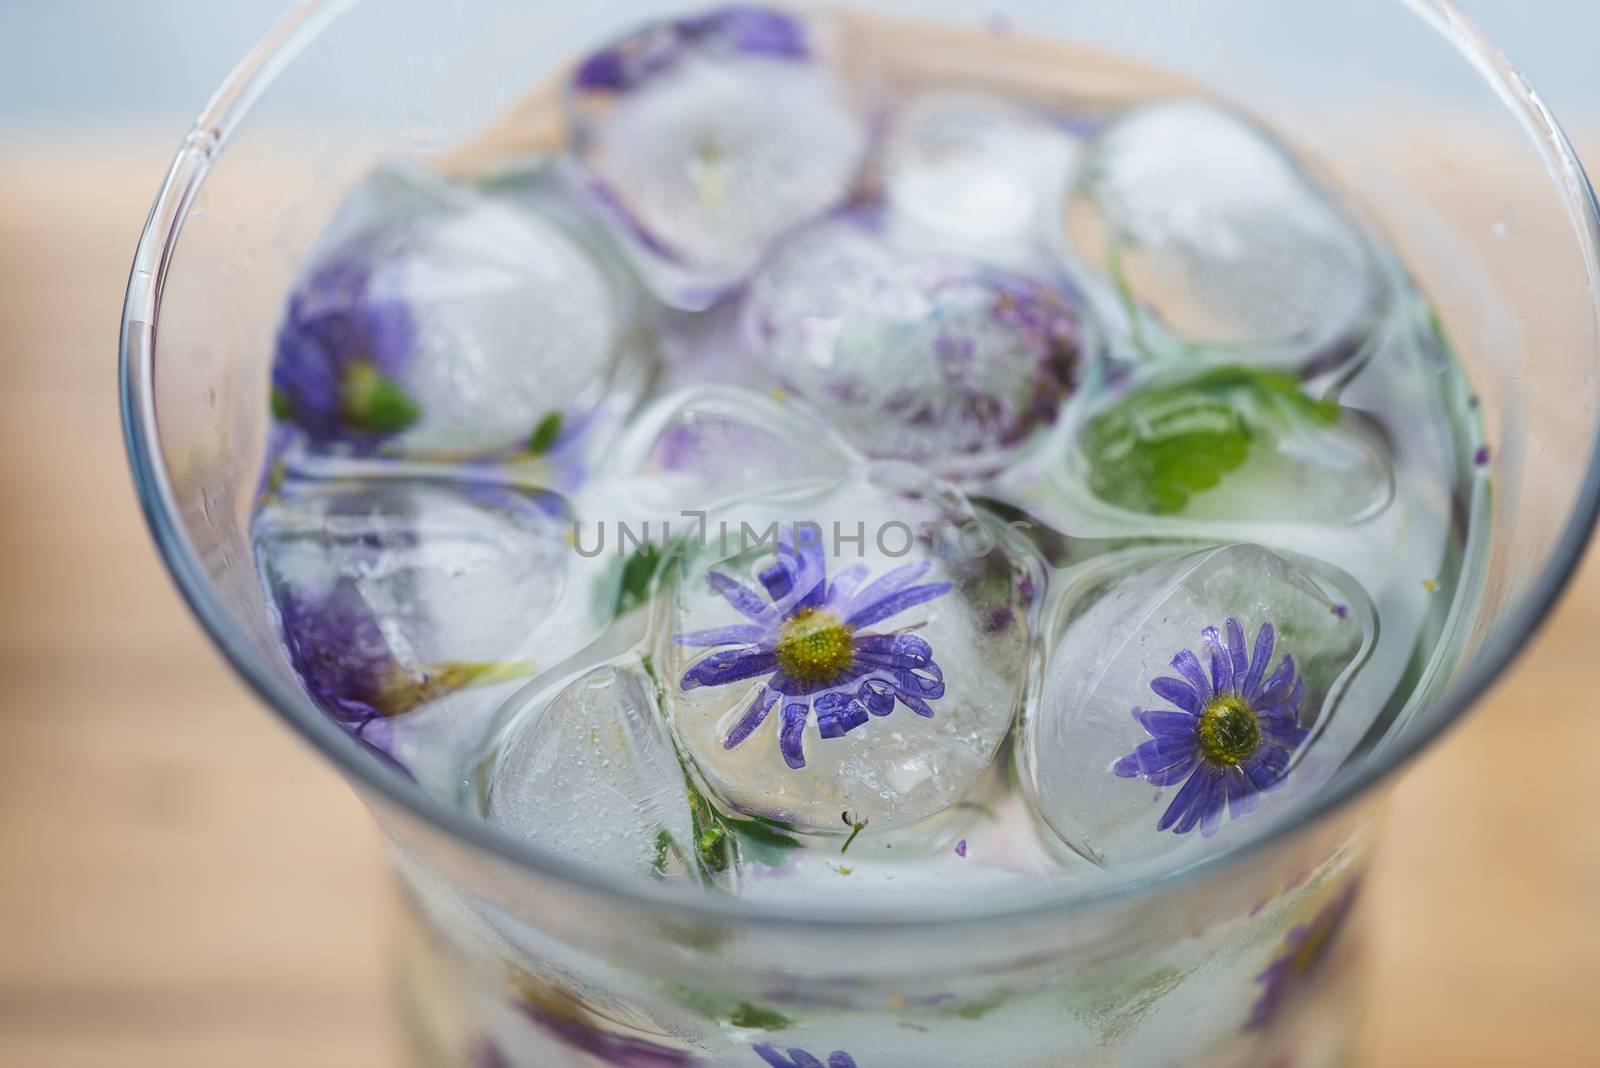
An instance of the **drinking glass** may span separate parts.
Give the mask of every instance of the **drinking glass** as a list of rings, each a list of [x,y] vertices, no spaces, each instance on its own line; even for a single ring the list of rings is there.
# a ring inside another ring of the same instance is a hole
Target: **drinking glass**
[[[1004,48],[1006,85],[1115,103],[1168,83],[1215,95],[1253,114],[1363,207],[1433,303],[1472,384],[1491,451],[1484,510],[1463,551],[1482,583],[1456,602],[1405,716],[1306,805],[1246,843],[1169,872],[1101,889],[1021,891],[859,911],[843,896],[785,908],[653,882],[610,879],[413,789],[311,706],[285,658],[253,564],[247,525],[267,439],[272,338],[293,274],[337,202],[376,160],[467,154],[585,49],[678,6],[644,0],[578,5],[522,0],[324,0],[303,5],[236,70],[196,122],[176,157],[137,248],[121,330],[121,383],[127,446],[145,512],[166,561],[194,612],[247,684],[349,779],[386,831],[405,892],[406,934],[398,964],[417,1064],[840,1065],[1325,1064],[1346,1056],[1351,926],[1379,799],[1400,771],[1493,684],[1548,611],[1584,547],[1597,507],[1596,210],[1591,190],[1570,146],[1536,94],[1447,0],[1352,0],[1341,4],[1168,0],[861,0],[853,9],[920,42],[930,70],[955,82],[982,83]]]

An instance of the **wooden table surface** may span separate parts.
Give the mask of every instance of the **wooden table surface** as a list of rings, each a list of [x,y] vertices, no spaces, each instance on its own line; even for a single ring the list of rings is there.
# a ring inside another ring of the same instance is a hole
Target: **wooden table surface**
[[[118,310],[132,248],[165,162],[160,139],[134,150],[56,142],[0,160],[0,647],[0,1066],[383,1065],[395,1063],[383,966],[393,900],[377,835],[361,805],[329,768],[244,692],[192,622],[156,557],[133,497],[122,450],[114,386]],[[1600,829],[1589,771],[1599,753],[1600,564],[1591,562],[1536,645],[1470,721],[1421,760],[1395,792],[1368,906],[1369,980],[1362,1064],[1381,1067],[1600,1064]]]

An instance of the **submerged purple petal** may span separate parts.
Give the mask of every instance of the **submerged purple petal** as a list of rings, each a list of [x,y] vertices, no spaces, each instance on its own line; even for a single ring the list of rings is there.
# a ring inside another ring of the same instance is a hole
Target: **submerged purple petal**
[[[680,689],[687,690],[702,686],[719,686],[775,672],[777,668],[777,655],[773,652],[760,649],[747,649],[732,652],[709,654],[686,671],[680,683]]]
[[[762,724],[780,695],[770,683],[760,691],[755,699],[724,741],[724,749],[733,749],[744,741],[756,729]]]
[[[1210,701],[1213,696],[1212,686],[1206,675],[1198,658],[1190,649],[1184,649],[1172,658],[1171,664],[1194,689],[1202,704]]]
[[[1249,665],[1243,628],[1237,619],[1231,617],[1225,621],[1227,640],[1227,647],[1230,660],[1231,677],[1235,685],[1242,691],[1242,685],[1248,671]]]
[[[1254,702],[1257,698],[1257,692],[1261,681],[1271,660],[1275,642],[1275,630],[1271,622],[1264,622],[1258,631],[1253,653],[1248,670],[1241,688],[1241,694],[1248,700]]]
[[[707,582],[715,591],[722,595],[733,608],[748,618],[761,623],[775,620],[777,614],[772,607],[757,594],[728,576],[719,572],[711,571],[707,576]]]
[[[1153,737],[1164,735],[1184,736],[1193,739],[1198,728],[1199,721],[1196,715],[1178,711],[1134,709],[1133,716]]]
[[[1225,771],[1216,771],[1209,778],[1203,805],[1199,810],[1201,835],[1205,838],[1213,837],[1220,828],[1227,797],[1229,773]],[[1183,833],[1183,828],[1179,827],[1178,833]]]
[[[1153,692],[1192,716],[1199,715],[1203,707],[1203,703],[1191,684],[1172,678],[1163,676],[1152,680],[1150,686]]]
[[[1194,808],[1203,801],[1211,773],[1209,768],[1202,767],[1192,774],[1170,803],[1158,822],[1157,831],[1164,831],[1177,825],[1177,833],[1186,833],[1198,820],[1198,815],[1192,815]]]
[[[850,598],[867,574],[866,565],[858,563],[850,566],[837,574],[829,585],[825,600],[826,605],[831,608],[836,608]]]
[[[822,738],[837,738],[866,723],[870,717],[866,706],[854,696],[840,691],[834,691],[817,696],[814,705],[819,733]]]
[[[885,573],[855,594],[843,609],[843,613],[848,619],[865,607],[881,600],[911,584],[929,570],[930,564],[924,560],[898,566]]]
[[[1214,627],[1205,627],[1202,632],[1202,643],[1209,652],[1212,687],[1215,694],[1220,695],[1234,692],[1231,656],[1224,645],[1220,632]]]
[[[1296,679],[1296,667],[1292,655],[1285,654],[1278,668],[1260,688],[1258,693],[1251,701],[1253,706],[1263,710],[1276,708],[1287,703],[1291,695],[1291,688]]]
[[[943,595],[951,589],[949,581],[910,587],[887,596],[880,600],[862,604],[858,597],[857,602],[860,606],[846,620],[851,627],[866,627],[893,616],[905,610]]]
[[[792,769],[797,770],[805,766],[803,746],[803,734],[808,713],[806,704],[798,702],[788,702],[783,708],[780,732],[780,750],[788,766]]]
[[[678,644],[702,647],[737,644],[742,645],[755,644],[771,637],[773,633],[772,628],[756,624],[741,624],[675,635],[673,641]]]

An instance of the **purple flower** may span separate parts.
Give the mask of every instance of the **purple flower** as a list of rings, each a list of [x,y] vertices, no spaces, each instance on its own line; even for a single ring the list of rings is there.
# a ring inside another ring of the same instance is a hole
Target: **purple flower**
[[[589,1056],[602,1063],[620,1068],[691,1068],[700,1062],[690,1053],[644,1039],[614,1033],[595,1026],[583,1018],[524,1000],[517,1005],[527,1017],[558,1041]]]
[[[1132,715],[1151,737],[1111,767],[1117,777],[1142,778],[1159,787],[1184,784],[1159,820],[1156,830],[1186,834],[1198,825],[1206,838],[1219,829],[1225,807],[1234,820],[1258,807],[1261,793],[1282,783],[1292,755],[1309,733],[1297,723],[1303,687],[1291,655],[1285,654],[1274,673],[1266,674],[1274,651],[1274,629],[1269,621],[1259,628],[1252,653],[1247,655],[1244,631],[1237,619],[1226,620],[1227,641],[1211,626],[1201,633],[1210,655],[1210,678],[1193,652],[1187,648],[1171,659],[1181,678],[1157,677],[1150,688],[1177,710],[1133,708]]]
[[[295,289],[277,336],[276,356],[271,373],[272,405],[275,417],[300,427],[315,443],[344,442],[368,449],[415,423],[421,414],[417,404],[398,383],[413,352],[416,331],[412,316],[403,301],[374,295],[370,269],[352,259],[341,259],[320,268]]]
[[[754,701],[723,742],[729,750],[740,744],[781,704],[780,749],[787,764],[795,770],[805,766],[802,737],[809,714],[814,710],[820,737],[840,738],[875,716],[888,716],[898,701],[925,718],[935,715],[928,702],[944,695],[944,677],[926,640],[906,632],[866,633],[862,630],[948,592],[949,582],[914,584],[929,568],[927,561],[902,565],[865,584],[866,565],[850,566],[828,581],[819,537],[796,538],[788,529],[779,538],[776,563],[759,573],[766,599],[721,572],[710,572],[707,582],[750,622],[676,636],[680,644],[719,648],[687,669],[680,683],[682,689],[725,685],[768,675]]]
[[[792,1048],[782,1051],[767,1042],[753,1045],[754,1050],[771,1068],[857,1068],[855,1060],[845,1051],[834,1051],[828,1055],[826,1065],[817,1057],[802,1049]]]
[[[1248,1028],[1259,1029],[1269,1026],[1280,1010],[1287,996],[1314,976],[1326,958],[1349,915],[1360,885],[1359,879],[1353,879],[1336,897],[1321,909],[1309,924],[1297,925],[1287,933],[1284,950],[1255,979],[1264,987],[1252,1010]]]
[[[800,60],[808,58],[809,50],[803,28],[796,19],[775,10],[754,6],[733,5],[688,18],[651,25],[627,36],[589,56],[573,75],[573,87],[583,91],[627,92],[673,65],[689,50],[714,54],[741,54]]]
[[[366,750],[409,777],[411,773],[391,754],[392,732],[385,709],[393,702],[397,682],[407,675],[396,661],[375,617],[349,587],[337,586],[322,596],[304,596],[280,585],[276,598],[287,656],[308,694],[321,710],[353,736]]]
[[[1044,426],[1053,424],[1076,385],[1083,346],[1083,324],[1076,293],[1028,276],[949,254],[905,247],[877,233],[872,219],[882,205],[845,214],[795,235],[767,260],[751,284],[742,317],[748,343],[779,381],[828,414],[829,421],[871,457],[905,459],[960,478],[988,474],[1001,462],[996,454],[1017,448]]]

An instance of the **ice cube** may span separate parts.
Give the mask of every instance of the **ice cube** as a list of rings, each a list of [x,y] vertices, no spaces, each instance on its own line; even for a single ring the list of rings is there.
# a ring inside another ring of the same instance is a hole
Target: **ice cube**
[[[570,94],[572,127],[581,180],[610,217],[621,246],[658,298],[679,307],[701,310],[748,274],[775,238],[846,198],[867,147],[867,129],[857,96],[832,61],[825,28],[816,21],[753,6],[730,6],[697,16],[650,25],[591,55],[574,73]]]
[[[1018,270],[1038,265],[1040,240],[1065,194],[1079,149],[1079,141],[1060,124],[1005,99],[976,91],[927,92],[910,100],[896,119],[882,150],[883,184],[889,219],[897,236],[907,241],[925,241],[948,248],[954,246]]]
[[[1024,713],[1020,758],[1024,779],[1044,820],[1072,849],[1118,874],[1128,874],[1156,861],[1172,865],[1203,851],[1216,833],[1236,834],[1263,819],[1259,811],[1288,794],[1303,755],[1339,711],[1339,699],[1370,651],[1374,632],[1371,602],[1347,575],[1301,560],[1294,564],[1258,545],[1239,543],[1154,561],[1142,554],[1084,610],[1067,597],[1076,614],[1054,640],[1041,693]]]
[[[1194,347],[1224,351],[1257,365],[1311,372],[1359,354],[1383,315],[1387,288],[1382,269],[1361,227],[1286,151],[1250,122],[1214,104],[1195,100],[1173,100],[1140,107],[1108,126],[1088,146],[1065,214],[1068,257],[1104,275],[1097,295],[1107,318],[1124,320],[1131,305],[1139,321],[1126,324],[1141,348],[1179,354]]]
[[[520,698],[492,759],[484,802],[488,820],[500,829],[544,849],[605,872],[635,877],[691,870],[695,839],[683,772],[650,695],[650,685],[631,670],[607,664],[568,682]]]
[[[663,602],[658,655],[672,728],[714,795],[735,810],[816,832],[845,835],[841,811],[881,829],[913,823],[959,802],[980,780],[1010,727],[1024,680],[1033,584],[1031,564],[1012,555],[1011,539],[974,511],[956,491],[905,465],[879,463],[818,492],[754,498],[712,515],[708,544],[691,556]]]
[[[551,446],[564,426],[584,419],[601,400],[623,363],[637,358],[629,331],[633,298],[623,274],[585,246],[555,215],[456,185],[419,167],[389,165],[371,174],[349,195],[320,240],[292,293],[279,331],[272,380],[274,414],[300,428],[317,447],[340,446],[351,452],[455,456]]]
[[[813,406],[848,439],[871,456],[916,461],[949,476],[988,473],[1014,454],[1041,426],[1053,422],[1073,386],[1083,351],[1082,320],[1072,295],[1041,281],[956,256],[901,248],[880,234],[876,216],[856,212],[814,227],[785,245],[753,280],[745,310],[747,338],[781,381]]]
[[[264,499],[251,529],[265,591],[281,622],[287,656],[315,703],[352,732],[412,766],[403,735],[436,703],[451,701],[451,733],[457,745],[478,741],[471,734],[493,707],[494,685],[522,680],[588,643],[600,629],[587,602],[582,562],[566,541],[571,527],[564,500],[553,494],[479,483],[395,478],[320,482],[286,480]],[[449,766],[453,746],[429,723],[425,730],[437,743],[428,766]]]
[[[786,483],[835,479],[861,458],[826,426],[778,399],[735,387],[692,387],[664,397],[640,414],[614,448],[603,480],[620,498],[653,506],[657,515],[672,517],[681,509],[708,509]]]
[[[1101,500],[1132,512],[1211,520],[1356,523],[1381,511],[1393,496],[1394,476],[1377,436],[1359,414],[1332,401],[1314,399],[1290,376],[1234,365],[1159,376],[1111,401],[1087,418],[1078,436],[1072,465],[1078,478]]]

